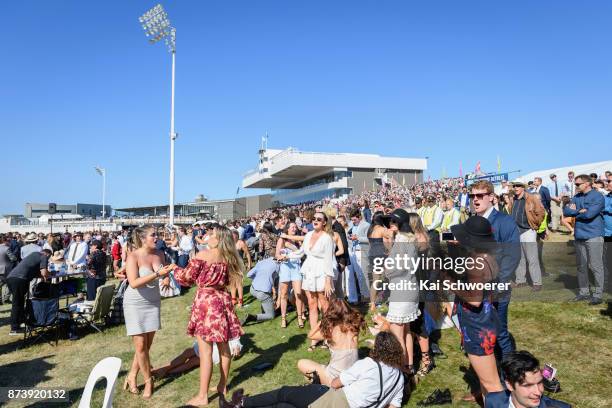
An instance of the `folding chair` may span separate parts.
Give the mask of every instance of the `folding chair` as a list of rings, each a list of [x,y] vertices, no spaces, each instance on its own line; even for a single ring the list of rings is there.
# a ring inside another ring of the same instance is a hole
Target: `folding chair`
[[[28,345],[33,344],[41,340],[45,340],[52,345],[52,337],[48,336],[54,332],[54,338],[55,346],[57,346],[61,324],[59,314],[59,298],[42,299],[34,298],[30,298],[26,299],[25,318],[24,345]]]
[[[75,322],[90,326],[99,332],[102,332],[100,328],[96,325],[102,322],[106,325],[111,309],[115,286],[114,284],[108,284],[98,287],[92,309],[89,311],[76,311],[72,312],[72,317]]]

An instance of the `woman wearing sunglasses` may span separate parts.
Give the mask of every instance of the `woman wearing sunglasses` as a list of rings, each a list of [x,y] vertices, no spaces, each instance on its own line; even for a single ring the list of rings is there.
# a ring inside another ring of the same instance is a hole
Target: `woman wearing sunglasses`
[[[313,220],[313,230],[307,233],[303,240],[302,249],[307,257],[301,268],[301,273],[303,277],[302,289],[305,291],[308,303],[309,315],[309,321],[311,328],[317,326],[319,306],[323,312],[327,309],[328,303],[328,298],[332,296],[334,292],[333,282],[334,276],[334,248],[333,233],[327,215],[322,212],[315,212]],[[289,236],[283,234],[281,237],[294,240],[301,237]],[[312,350],[317,344],[317,340],[313,340],[308,350]]]

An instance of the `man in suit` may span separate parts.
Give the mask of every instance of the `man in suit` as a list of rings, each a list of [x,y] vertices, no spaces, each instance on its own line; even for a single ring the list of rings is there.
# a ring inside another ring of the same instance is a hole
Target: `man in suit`
[[[557,175],[553,173],[549,176],[551,181],[549,185],[550,196],[551,200],[551,210],[549,224],[550,222],[550,231],[556,231],[559,229],[560,221],[562,214],[561,197],[563,193],[563,187],[557,178]]]
[[[494,187],[489,181],[478,181],[471,186],[470,199],[477,215],[487,218],[491,224],[495,241],[501,244],[497,254],[497,258],[499,265],[499,271],[498,282],[503,283],[510,283],[514,277],[515,271],[521,259],[520,234],[517,224],[511,216],[499,212],[493,207]],[[511,291],[510,287],[507,291],[499,292],[496,306],[500,323],[497,341],[499,347],[498,354],[503,356],[515,350],[508,329],[508,313]]]
[[[546,211],[548,218],[548,222],[552,221],[551,220],[551,196],[550,191],[547,187],[542,185],[542,177],[534,177],[534,193],[539,193],[541,200],[542,204]]]
[[[570,408],[570,405],[564,402],[552,399],[544,395],[544,379],[538,359],[525,350],[512,353],[505,357],[502,366],[505,381],[507,390],[498,392],[489,393],[486,398],[485,408]]]
[[[11,251],[9,245],[8,238],[5,234],[0,234],[0,304],[6,303],[9,297],[9,292],[8,287],[6,284],[6,280],[13,267],[17,260],[17,256]]]

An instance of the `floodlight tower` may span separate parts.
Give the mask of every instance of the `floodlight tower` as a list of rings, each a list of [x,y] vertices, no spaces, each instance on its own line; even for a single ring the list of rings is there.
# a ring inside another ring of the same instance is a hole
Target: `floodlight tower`
[[[163,39],[172,57],[171,94],[171,110],[170,133],[170,177],[169,206],[169,225],[174,226],[174,143],[178,135],[175,133],[174,124],[175,75],[176,36],[176,29],[171,26],[168,16],[161,4],[157,4],[156,6],[149,10],[139,18],[141,24],[150,43],[153,44]]]
[[[103,180],[102,195],[102,219],[105,219],[105,214],[106,216],[105,209],[105,196],[106,176],[106,169],[99,166],[94,166],[95,170],[98,174],[98,175],[102,176]]]

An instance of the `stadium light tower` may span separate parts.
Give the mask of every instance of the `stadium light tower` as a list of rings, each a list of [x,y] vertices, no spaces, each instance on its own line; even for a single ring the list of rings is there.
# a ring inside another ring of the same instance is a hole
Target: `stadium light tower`
[[[142,15],[139,20],[151,45],[163,39],[172,57],[171,94],[171,112],[170,135],[170,174],[169,211],[169,222],[170,226],[174,226],[174,144],[177,137],[174,128],[174,108],[175,86],[175,66],[176,44],[176,29],[171,26],[168,16],[160,3]]]
[[[105,219],[105,214],[106,216],[105,209],[105,195],[106,175],[106,169],[99,166],[95,166],[95,171],[103,178],[102,199],[102,218]]]

